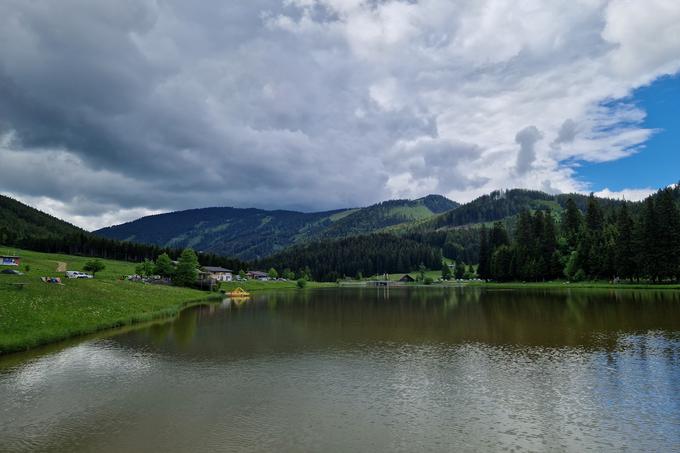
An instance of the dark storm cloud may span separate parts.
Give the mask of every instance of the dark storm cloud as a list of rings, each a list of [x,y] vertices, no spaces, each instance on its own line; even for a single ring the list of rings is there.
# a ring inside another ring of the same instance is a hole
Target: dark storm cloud
[[[318,62],[285,33],[266,29],[260,12],[278,13],[278,2],[189,5],[185,2],[119,2],[102,5],[86,1],[12,3],[4,20],[3,63],[0,67],[0,123],[4,132],[12,131],[18,152],[3,155],[5,172],[30,160],[36,152],[52,162],[40,161],[43,178],[33,178],[30,187],[5,173],[1,179],[6,189],[68,201],[81,189],[94,201],[126,207],[142,206],[169,209],[215,204],[254,204],[262,206],[320,207],[359,202],[346,175],[341,177],[331,169],[353,164],[346,157],[359,143],[339,136],[366,126],[359,121],[347,120],[347,96],[322,97],[328,84],[344,92],[351,91],[350,77],[325,72]],[[414,128],[409,118],[396,118],[375,129],[361,141],[364,147],[378,146],[392,127]],[[378,195],[386,179],[369,163],[363,167],[372,173],[368,187]],[[313,191],[325,184],[336,188],[333,194],[320,202]],[[65,184],[64,175],[53,172],[58,166],[80,189]],[[361,167],[351,173],[363,173]]]
[[[434,190],[464,200],[494,188],[553,181],[555,190],[576,190],[581,187],[554,161],[536,133],[539,129],[559,143],[574,140],[575,124],[579,124],[579,159],[602,158],[603,143],[617,159],[645,140],[649,133],[636,123],[620,121],[625,127],[598,128],[602,123],[617,124],[618,113],[601,115],[591,107],[625,95],[632,88],[674,68],[668,61],[678,53],[671,39],[652,54],[624,32],[642,25],[630,20],[661,15],[626,15],[627,6],[618,1],[572,8],[548,3],[538,15],[533,8],[507,0],[493,2],[314,0],[187,1],[181,0],[31,0],[0,0],[0,189],[92,227],[151,211],[218,205],[319,209],[366,204],[393,196],[419,196]],[[678,21],[667,11],[660,26],[671,27]],[[560,148],[559,159],[568,159],[575,151]],[[511,152],[514,137],[520,145],[519,155]],[[536,126],[516,134],[526,123]],[[650,0],[649,11],[659,6]]]

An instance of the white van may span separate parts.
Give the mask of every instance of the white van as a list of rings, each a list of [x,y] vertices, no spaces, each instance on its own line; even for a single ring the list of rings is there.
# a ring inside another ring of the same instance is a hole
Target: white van
[[[81,278],[90,279],[94,277],[90,274],[87,274],[82,272],[76,271],[66,271],[66,277],[71,279],[76,278],[76,279]]]

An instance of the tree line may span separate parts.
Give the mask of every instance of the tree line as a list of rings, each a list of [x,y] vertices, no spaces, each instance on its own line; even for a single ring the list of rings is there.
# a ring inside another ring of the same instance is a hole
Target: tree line
[[[490,229],[483,225],[479,232],[479,258],[478,275],[482,278],[503,281],[540,281],[566,278],[574,281],[602,279],[643,280],[659,283],[680,280],[680,210],[678,206],[680,187],[661,189],[642,203],[619,202],[617,206],[608,203],[604,209],[600,201],[590,194],[583,214],[572,197],[567,199],[563,213],[559,217],[549,210],[523,211],[518,215],[512,242],[504,224],[496,221]]]
[[[442,261],[441,249],[412,240],[385,233],[380,233],[335,240],[328,240],[292,247],[255,264],[262,268],[275,267],[273,268],[308,269],[313,279],[320,281],[333,281],[345,277],[402,272],[418,268],[421,264],[432,269],[438,269]]]
[[[83,233],[68,234],[60,236],[50,236],[42,237],[26,236],[9,238],[5,235],[2,244],[35,251],[49,253],[61,253],[71,255],[91,257],[132,262],[142,262],[146,260],[153,260],[166,253],[172,260],[178,260],[182,253],[182,249],[165,248],[154,245],[136,243],[102,238],[82,231]],[[248,263],[238,259],[207,253],[197,253],[197,258],[202,266],[219,266],[228,268],[236,271],[249,268]]]

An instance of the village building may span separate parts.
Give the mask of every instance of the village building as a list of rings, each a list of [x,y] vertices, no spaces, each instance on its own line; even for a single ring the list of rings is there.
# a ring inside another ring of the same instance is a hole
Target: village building
[[[264,281],[269,280],[269,277],[268,273],[261,271],[250,271],[247,273],[247,277],[251,279],[260,280]]]
[[[233,271],[231,270],[220,267],[205,266],[201,268],[202,274],[211,279],[221,282],[229,282],[233,280]]]
[[[11,255],[0,255],[0,266],[11,266],[18,267],[20,264],[20,258],[19,256]]]
[[[415,279],[409,275],[407,274],[403,275],[398,281],[400,282],[409,283],[415,282]]]

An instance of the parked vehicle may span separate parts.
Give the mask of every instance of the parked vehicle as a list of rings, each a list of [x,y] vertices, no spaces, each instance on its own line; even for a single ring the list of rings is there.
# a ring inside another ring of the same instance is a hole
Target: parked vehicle
[[[94,277],[90,274],[85,273],[78,271],[66,271],[66,277],[72,279],[74,278],[79,279],[90,279]]]
[[[3,269],[0,273],[4,274],[13,275],[25,275],[21,272],[13,269]]]

